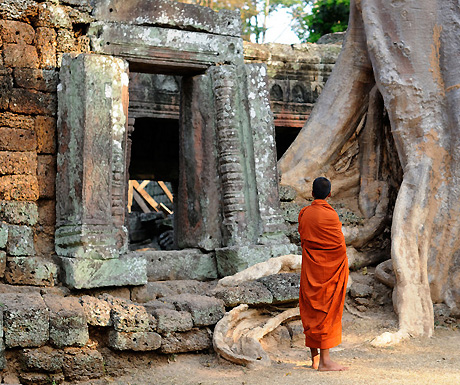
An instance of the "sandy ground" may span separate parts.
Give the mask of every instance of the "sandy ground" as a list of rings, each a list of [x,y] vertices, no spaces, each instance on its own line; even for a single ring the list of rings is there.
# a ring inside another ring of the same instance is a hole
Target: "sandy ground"
[[[264,343],[273,361],[271,366],[260,369],[250,369],[233,364],[211,353],[205,354],[181,354],[164,357],[152,355],[143,355],[130,358],[130,367],[125,367],[122,375],[108,375],[101,379],[79,383],[79,385],[143,385],[147,384],[164,385],[265,385],[281,384],[298,385],[352,385],[363,384],[390,385],[394,384],[415,385],[460,385],[460,330],[458,324],[444,324],[435,328],[434,336],[429,339],[410,339],[396,346],[384,348],[376,348],[369,345],[372,338],[385,331],[395,330],[396,322],[393,314],[371,314],[369,319],[362,319],[345,311],[343,325],[343,341],[340,346],[331,350],[331,356],[342,364],[349,366],[349,370],[345,372],[319,372],[309,368],[310,360],[300,338],[292,343],[280,343],[270,336]]]

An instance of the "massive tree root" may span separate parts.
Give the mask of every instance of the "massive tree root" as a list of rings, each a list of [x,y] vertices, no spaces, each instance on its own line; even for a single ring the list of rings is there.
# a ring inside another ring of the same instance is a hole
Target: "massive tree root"
[[[342,178],[335,184],[333,169],[344,145],[356,132],[359,122],[365,111],[369,111],[366,126],[372,131],[361,135],[360,151],[366,146],[375,150],[362,155],[359,180],[359,206],[362,214],[368,221],[375,216],[386,217],[386,212],[377,208],[384,201],[391,174],[378,171],[374,159],[380,156],[379,149],[383,144],[379,99],[383,100],[396,150],[392,157],[399,159],[403,174],[392,217],[391,236],[391,256],[396,279],[394,298],[394,306],[399,318],[399,331],[393,335],[385,334],[377,344],[397,342],[409,336],[432,336],[434,324],[432,301],[445,303],[455,310],[460,309],[460,201],[458,197],[460,189],[460,108],[460,63],[458,59],[460,27],[460,8],[457,0],[434,1],[430,0],[351,0],[349,27],[343,50],[308,122],[278,164],[282,175],[281,183],[295,187],[301,195],[308,196],[312,179],[320,175],[333,176],[333,190],[345,185]],[[364,234],[348,234],[348,241],[358,247],[370,237]],[[378,229],[384,219],[375,218]],[[369,236],[378,232],[373,224],[374,230],[368,230]]]
[[[299,272],[301,268],[302,256],[299,255],[290,254],[272,258],[266,261],[258,263],[246,269],[231,276],[227,276],[219,280],[218,287],[227,286],[235,286],[241,283],[257,279],[266,276],[283,272]]]
[[[283,322],[300,316],[299,307],[294,307],[274,316],[262,309],[249,309],[248,305],[242,304],[229,311],[217,324],[213,334],[213,345],[216,352],[224,358],[235,363],[255,368],[271,365],[270,358],[261,345],[260,340],[267,334],[274,330]],[[290,254],[276,257],[254,265],[234,275],[222,278],[217,286],[233,286],[273,274],[277,274],[281,272],[293,272],[300,271],[302,256]]]
[[[258,368],[271,365],[271,359],[260,344],[260,340],[267,334],[274,330],[283,322],[293,318],[300,317],[299,308],[291,308],[281,313],[274,317],[264,314],[263,310],[257,309],[249,309],[247,304],[242,304],[228,312],[216,325],[213,335],[213,345],[215,350],[219,355],[228,360],[235,363],[253,368]]]

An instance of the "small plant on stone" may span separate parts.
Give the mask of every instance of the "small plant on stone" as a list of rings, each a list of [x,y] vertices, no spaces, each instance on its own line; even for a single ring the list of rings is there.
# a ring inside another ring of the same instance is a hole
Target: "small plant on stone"
[[[168,363],[171,362],[175,362],[176,360],[176,356],[177,358],[176,354],[170,354],[168,357]]]

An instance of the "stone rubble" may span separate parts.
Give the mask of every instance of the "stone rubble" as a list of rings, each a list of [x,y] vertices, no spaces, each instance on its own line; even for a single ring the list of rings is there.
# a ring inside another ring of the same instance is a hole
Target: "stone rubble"
[[[145,288],[139,287],[130,289],[132,296],[144,300],[151,298],[139,296],[140,290],[155,287],[160,288],[151,300],[140,303],[105,293],[97,297],[86,295],[74,296],[67,290],[42,290],[42,296],[36,287],[15,287],[16,293],[1,293],[6,290],[11,290],[12,286],[0,291],[0,300],[4,323],[1,329],[5,345],[1,347],[0,363],[4,369],[7,365],[5,348],[19,348],[19,355],[24,365],[24,372],[18,374],[22,383],[44,383],[51,379],[56,382],[80,380],[102,376],[103,357],[98,349],[98,344],[103,344],[115,351],[155,351],[166,354],[212,349],[212,328],[224,315],[226,310],[245,302],[260,306],[290,302],[295,306],[298,296],[299,274],[284,273],[266,277],[232,287],[216,289],[216,282],[203,282],[190,280],[150,282]],[[92,334],[93,327],[102,332],[102,339],[96,344]],[[282,290],[274,288],[281,285],[287,286]]]

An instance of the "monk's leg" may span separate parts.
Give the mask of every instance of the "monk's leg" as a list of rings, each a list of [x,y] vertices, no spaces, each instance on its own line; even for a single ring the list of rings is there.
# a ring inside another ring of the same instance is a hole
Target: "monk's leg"
[[[318,369],[319,365],[320,357],[319,350],[316,348],[310,348],[312,363],[312,368],[314,369]]]
[[[329,350],[330,349],[320,349],[320,356],[318,370],[321,371],[343,371],[348,369],[348,367],[345,367],[335,362],[330,359]]]

